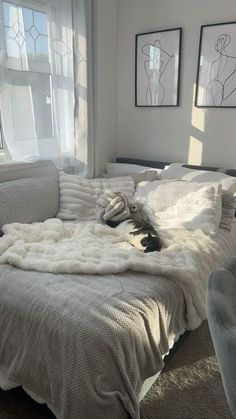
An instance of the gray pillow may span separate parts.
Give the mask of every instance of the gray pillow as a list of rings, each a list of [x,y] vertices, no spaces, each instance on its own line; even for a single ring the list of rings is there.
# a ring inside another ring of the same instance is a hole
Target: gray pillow
[[[52,175],[50,176],[46,176],[35,178],[30,178],[7,182],[0,184],[0,230],[3,225],[15,222],[26,223],[45,221],[46,219],[55,217],[58,210],[59,202],[59,184],[57,175]]]

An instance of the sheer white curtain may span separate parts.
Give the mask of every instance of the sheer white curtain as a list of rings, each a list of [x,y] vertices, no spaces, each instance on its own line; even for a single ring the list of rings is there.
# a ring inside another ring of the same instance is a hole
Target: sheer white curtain
[[[73,165],[87,173],[87,168],[90,162],[90,175],[93,169],[93,149],[87,145],[93,142],[92,115],[92,103],[88,104],[92,80],[90,66],[91,38],[92,0],[16,0],[6,1],[0,0],[0,80],[1,84],[0,93],[0,105],[2,125],[2,133],[4,144],[13,160],[21,161],[26,160],[51,159],[58,162],[60,166]]]
[[[94,173],[94,143],[93,120],[93,79],[92,75],[93,71],[92,55],[92,42],[93,36],[92,32],[93,26],[93,0],[73,0],[73,17],[74,39],[74,71],[75,93],[75,106],[74,110],[75,122],[75,149],[77,165],[77,171],[88,177],[92,177]]]

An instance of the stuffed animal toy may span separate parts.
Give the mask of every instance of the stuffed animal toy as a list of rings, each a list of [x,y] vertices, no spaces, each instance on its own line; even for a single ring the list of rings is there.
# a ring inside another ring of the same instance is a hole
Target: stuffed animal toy
[[[122,235],[126,236],[129,243],[140,251],[146,252],[160,251],[162,247],[162,243],[156,231],[151,224],[147,222],[148,220],[141,203],[129,200],[125,194],[117,193],[107,190],[101,195],[97,201],[96,214],[97,221],[104,222],[111,227],[119,229]]]
[[[99,198],[97,201],[96,214],[96,218],[98,221],[107,223],[107,221],[118,222],[131,218],[137,221],[146,221],[147,218],[143,210],[142,204],[138,202],[130,201],[126,195],[122,193],[106,190]]]

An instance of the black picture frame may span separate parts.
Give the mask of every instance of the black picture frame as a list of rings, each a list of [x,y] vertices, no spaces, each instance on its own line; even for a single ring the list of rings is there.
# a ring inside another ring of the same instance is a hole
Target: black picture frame
[[[176,27],[178,28],[166,29],[136,34],[135,41],[135,107],[141,107],[145,108],[154,107],[174,107],[179,106],[180,94],[180,73],[181,59],[182,37],[182,27]],[[150,72],[148,76],[146,69],[146,63],[149,64],[149,69],[156,64],[155,75]],[[164,70],[160,71],[160,65],[164,66]],[[177,59],[177,69],[174,61]],[[161,60],[161,54],[163,51],[163,56]],[[149,53],[147,51],[149,47]],[[162,79],[160,84],[161,77]]]
[[[214,23],[201,26],[199,42],[198,59],[196,80],[195,105],[198,108],[236,108],[236,21],[232,22]],[[235,51],[234,57],[231,51]],[[226,30],[222,29],[224,25]]]

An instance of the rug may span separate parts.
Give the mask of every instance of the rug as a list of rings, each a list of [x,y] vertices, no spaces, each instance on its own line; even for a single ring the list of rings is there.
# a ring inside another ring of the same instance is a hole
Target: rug
[[[223,388],[216,358],[208,327],[206,320],[200,328],[191,333],[185,340],[179,349],[170,360],[167,364],[160,377],[152,387],[141,403],[141,419],[233,419],[232,415],[228,407]]]

